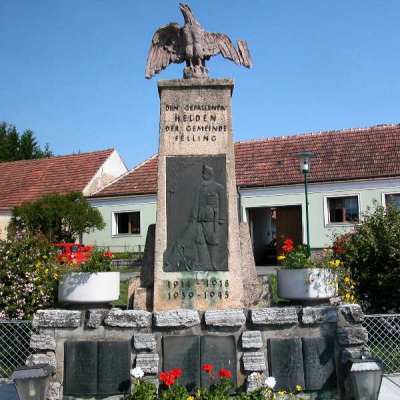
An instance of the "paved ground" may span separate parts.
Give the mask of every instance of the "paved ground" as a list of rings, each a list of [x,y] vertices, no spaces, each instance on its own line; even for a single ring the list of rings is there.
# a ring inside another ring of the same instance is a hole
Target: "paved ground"
[[[400,375],[395,376],[391,375],[393,376],[388,375],[383,378],[381,389],[379,397],[379,400],[396,400],[400,399]]]

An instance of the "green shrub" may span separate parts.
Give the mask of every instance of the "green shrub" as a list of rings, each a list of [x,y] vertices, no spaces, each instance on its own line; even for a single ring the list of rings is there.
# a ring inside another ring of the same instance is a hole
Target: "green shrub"
[[[366,312],[400,312],[400,211],[390,207],[386,211],[383,207],[379,206],[373,210],[369,210],[363,217],[362,223],[356,226],[355,230],[350,234],[339,236],[334,243],[334,251],[344,264],[351,272],[359,300]]]
[[[25,237],[16,237],[11,240],[4,241],[0,241],[0,319],[30,319],[37,309],[47,307],[54,304],[56,296],[56,284],[58,277],[58,266],[51,245],[42,237],[37,237],[27,236]]]

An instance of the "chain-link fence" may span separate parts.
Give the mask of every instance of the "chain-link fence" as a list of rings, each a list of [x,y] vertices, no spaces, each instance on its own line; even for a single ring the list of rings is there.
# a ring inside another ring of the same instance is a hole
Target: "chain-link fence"
[[[400,374],[400,314],[375,314],[373,315],[367,315],[363,323],[364,327],[368,330],[368,348],[373,355],[383,361],[385,374]]]
[[[9,378],[15,368],[25,365],[26,358],[32,353],[29,346],[31,335],[33,332],[31,321],[0,321],[0,378]]]

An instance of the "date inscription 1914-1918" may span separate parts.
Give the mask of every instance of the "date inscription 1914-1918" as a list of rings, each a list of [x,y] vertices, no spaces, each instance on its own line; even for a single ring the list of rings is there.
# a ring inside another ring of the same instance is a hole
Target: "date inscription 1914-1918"
[[[227,299],[229,298],[229,280],[224,279],[210,278],[212,279],[188,280],[166,281],[167,291],[167,300],[182,300],[195,298],[208,299],[212,299],[217,301]]]

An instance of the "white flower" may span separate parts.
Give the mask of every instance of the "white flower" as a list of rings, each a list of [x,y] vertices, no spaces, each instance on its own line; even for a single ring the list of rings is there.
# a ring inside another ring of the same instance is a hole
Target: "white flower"
[[[276,379],[273,377],[267,377],[265,380],[265,385],[271,389],[273,389],[275,387],[276,383]]]
[[[136,368],[130,370],[130,374],[135,378],[142,378],[144,376],[144,372],[143,371],[140,367],[136,367]]]

